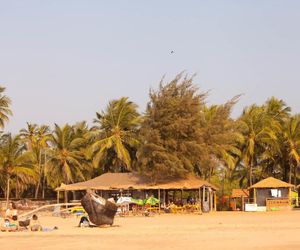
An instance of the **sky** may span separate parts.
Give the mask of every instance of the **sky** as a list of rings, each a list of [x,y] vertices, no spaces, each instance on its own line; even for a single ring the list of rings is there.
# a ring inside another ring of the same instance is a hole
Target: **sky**
[[[162,1],[134,1],[66,0],[30,1],[0,0],[0,84],[6,87],[6,93],[12,100],[12,109],[14,114],[5,130],[16,133],[29,122],[48,125],[70,123],[85,120],[91,123],[96,113],[104,109],[110,100],[126,96],[139,105],[139,111],[144,112],[148,100],[149,88],[156,89],[162,77],[168,82],[183,70],[190,75],[196,73],[195,82],[201,91],[209,91],[208,104],[221,104],[238,94],[243,94],[232,115],[236,118],[245,106],[255,103],[261,104],[272,96],[285,100],[295,113],[300,112],[299,92],[300,72],[299,68],[300,52],[300,14],[300,1],[282,0],[216,1],[212,0]]]

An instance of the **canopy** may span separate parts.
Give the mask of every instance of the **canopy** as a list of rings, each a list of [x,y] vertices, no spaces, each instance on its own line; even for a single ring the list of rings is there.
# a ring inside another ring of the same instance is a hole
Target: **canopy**
[[[162,179],[153,184],[147,177],[139,175],[136,173],[107,173],[93,179],[83,182],[76,183],[67,185],[63,184],[55,190],[60,191],[67,191],[86,190],[90,189],[97,190],[126,190],[133,189],[137,190],[164,189],[186,189],[190,190],[194,189],[198,189],[205,186],[210,188],[214,190],[218,190],[215,186],[204,180],[203,180],[196,176],[191,175],[187,177],[183,178],[168,178]]]
[[[294,185],[288,183],[272,177],[269,177],[251,186],[249,189],[258,188],[285,188],[294,187]]]
[[[231,196],[229,197],[233,198],[248,197],[249,197],[249,191],[246,189],[233,189],[232,192]]]
[[[159,200],[152,196],[150,197],[149,198],[145,200],[145,204],[153,206],[157,204],[159,204]]]
[[[117,204],[128,204],[135,203],[133,202],[131,197],[121,197],[117,200]]]

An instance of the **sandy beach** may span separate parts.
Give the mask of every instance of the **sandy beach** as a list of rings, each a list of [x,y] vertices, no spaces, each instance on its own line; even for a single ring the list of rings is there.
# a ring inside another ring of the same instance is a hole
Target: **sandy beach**
[[[0,240],[1,249],[58,249],[125,249],[150,249],[152,250],[161,249],[270,249],[274,250],[278,249],[282,250],[287,249],[300,249],[300,211],[291,211],[287,212],[268,212],[254,213],[232,212],[215,212],[210,214],[198,215],[157,215],[153,217],[127,217],[123,218],[117,217],[115,220],[115,226],[102,228],[77,228],[78,218],[58,218],[47,216],[43,216],[39,219],[43,225],[49,227],[57,226],[60,229],[50,232],[32,232],[0,233]]]

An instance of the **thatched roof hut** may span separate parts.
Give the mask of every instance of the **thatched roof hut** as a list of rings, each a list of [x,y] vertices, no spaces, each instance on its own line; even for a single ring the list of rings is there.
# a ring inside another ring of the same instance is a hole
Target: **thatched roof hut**
[[[102,175],[90,180],[67,185],[63,184],[55,190],[58,191],[71,191],[92,189],[95,190],[118,190],[122,189],[127,190],[131,189],[142,190],[160,189],[164,190],[171,189],[184,189],[189,190],[198,189],[204,186],[210,188],[215,191],[218,188],[204,180],[200,179],[199,177],[190,175],[190,176],[183,178],[166,178],[158,181],[154,184],[147,178],[139,175],[136,173],[106,173]]]
[[[216,209],[216,193],[217,187],[206,181],[196,176],[190,175],[184,178],[166,178],[158,180],[156,183],[152,183],[150,179],[144,176],[142,176],[136,173],[107,173],[90,180],[67,185],[63,184],[55,190],[58,192],[58,201],[59,199],[59,192],[62,191],[66,192],[68,191],[95,190],[105,195],[110,192],[116,192],[121,193],[124,191],[130,191],[130,193],[139,192],[145,193],[149,191],[155,192],[160,200],[161,194],[163,191],[163,201],[169,200],[168,198],[169,190],[171,193],[173,198],[174,198],[176,190],[181,193],[181,201],[182,199],[182,192],[185,190],[193,191],[197,195],[199,202],[202,200],[202,206],[208,207],[211,210]]]
[[[230,197],[233,198],[249,197],[249,190],[245,189],[233,189]]]
[[[265,207],[266,210],[274,209],[278,209],[289,208],[292,203],[292,189],[295,186],[291,184],[272,177],[269,177],[253,185],[249,188],[250,194],[250,199],[259,207]]]
[[[288,188],[293,187],[295,186],[291,184],[280,180],[272,177],[269,177],[265,179],[259,182],[258,182],[250,187],[249,189],[258,188]]]

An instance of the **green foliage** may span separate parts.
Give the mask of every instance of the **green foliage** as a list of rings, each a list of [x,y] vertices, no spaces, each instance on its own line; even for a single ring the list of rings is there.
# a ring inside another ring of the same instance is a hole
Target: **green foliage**
[[[5,88],[1,86],[0,87],[0,129],[3,129],[6,121],[7,123],[9,120],[9,116],[13,115],[12,114],[12,112],[10,108],[11,102],[10,98],[3,94],[5,90]]]
[[[62,182],[66,184],[72,183],[78,181],[85,179],[84,174],[85,167],[87,167],[85,156],[81,148],[85,146],[85,139],[81,136],[76,127],[67,124],[61,127],[56,124],[51,141],[51,148],[47,151],[48,159],[46,171],[48,183],[54,187],[57,187]]]
[[[138,151],[138,168],[142,173],[151,177],[154,182],[158,179],[164,176],[183,176],[192,172],[199,161],[199,154],[201,151],[201,146],[198,141],[199,137],[199,122],[201,119],[201,111],[203,109],[206,93],[198,93],[197,89],[193,84],[193,77],[184,77],[181,73],[173,80],[167,84],[160,83],[159,90],[150,92],[150,101],[148,104],[145,116],[141,128],[141,132],[142,144]]]
[[[100,172],[117,171],[127,171],[132,170],[132,162],[136,159],[135,155],[138,144],[139,146],[138,133],[138,129],[140,124],[141,118],[137,110],[137,105],[130,101],[124,97],[118,100],[114,100],[109,103],[105,111],[96,114],[97,118],[93,122],[97,125],[92,128],[87,137],[90,142],[91,140],[91,145],[88,150],[88,154],[93,160],[93,165],[97,168],[101,168]]]
[[[11,192],[11,187],[14,187],[15,191],[17,189],[16,193],[21,191],[25,189],[31,182],[35,177],[35,173],[30,164],[31,154],[26,153],[24,145],[22,144],[19,136],[13,136],[10,134],[3,134],[0,138],[0,173],[1,179],[0,177],[1,188],[6,195],[7,199],[8,199]]]
[[[62,182],[67,184],[92,178],[105,172],[137,171],[149,177],[154,182],[163,177],[176,177],[194,174],[208,180],[220,188],[219,195],[230,195],[231,189],[240,187],[245,188],[262,179],[271,176],[299,185],[300,151],[300,114],[291,114],[291,108],[282,100],[271,97],[262,105],[254,104],[245,108],[238,119],[231,119],[232,109],[241,96],[237,96],[222,105],[206,105],[207,93],[200,92],[194,83],[193,77],[185,76],[181,73],[167,84],[162,80],[157,90],[150,90],[150,100],[142,117],[137,110],[137,105],[125,97],[109,102],[105,110],[96,114],[95,125],[91,129],[84,121],[73,125],[55,126],[53,131],[49,126],[27,123],[27,127],[21,130],[19,135],[0,134],[0,189],[5,196],[16,194],[16,198],[25,191],[35,189],[35,195],[37,199],[41,193],[44,198],[45,189],[58,187]],[[11,100],[4,94],[5,88],[0,87],[0,127],[2,129],[12,113],[10,109]]]

